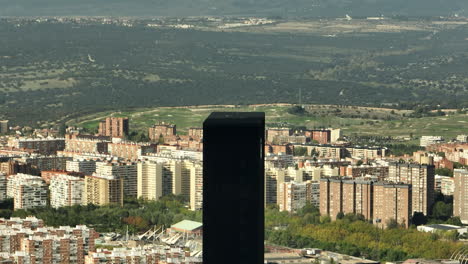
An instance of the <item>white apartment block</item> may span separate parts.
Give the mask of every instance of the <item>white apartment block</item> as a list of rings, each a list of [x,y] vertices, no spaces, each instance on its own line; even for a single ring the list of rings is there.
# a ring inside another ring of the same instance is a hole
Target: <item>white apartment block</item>
[[[0,172],[0,202],[5,200],[6,198],[7,200],[7,178],[5,174]]]
[[[25,209],[25,210],[34,208],[39,207],[43,207],[47,205],[48,193],[48,189],[46,184],[42,178],[38,176],[34,176],[25,174],[19,174],[11,176],[8,180],[7,189],[7,195],[14,198],[14,209]]]
[[[82,172],[86,175],[92,175],[96,170],[96,162],[95,160],[87,159],[73,159],[75,160],[66,161],[66,171],[78,172]]]
[[[468,141],[468,135],[458,135],[456,138],[457,141],[463,143],[467,143]]]
[[[159,162],[145,161],[137,163],[137,197],[142,198],[148,200],[157,200],[163,196],[163,186],[162,182],[163,168],[163,163]]]
[[[422,147],[426,147],[430,145],[436,144],[444,142],[444,138],[440,136],[421,136],[420,141],[420,146]]]
[[[190,175],[190,209],[196,211],[194,210],[198,210],[202,209],[203,203],[203,167],[201,163],[194,163],[193,167],[191,168]]]
[[[78,177],[67,175],[59,175],[52,178],[49,188],[50,190],[50,202],[52,207],[55,208],[84,204],[84,179]]]
[[[115,177],[123,179],[124,192],[124,196],[137,197],[137,164],[135,163],[106,162],[96,162],[96,175],[101,176],[111,177]]]

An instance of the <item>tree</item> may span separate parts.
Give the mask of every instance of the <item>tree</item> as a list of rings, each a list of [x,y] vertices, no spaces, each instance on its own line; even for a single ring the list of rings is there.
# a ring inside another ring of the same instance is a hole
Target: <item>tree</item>
[[[436,169],[435,170],[435,174],[440,175],[453,177],[453,171],[447,168],[438,168]]]
[[[345,216],[346,215],[342,212],[339,212],[336,217],[336,219],[343,219]]]
[[[388,229],[395,229],[399,227],[399,225],[396,219],[390,218],[392,219],[389,219],[386,223],[387,230]]]
[[[427,218],[423,213],[419,212],[414,212],[413,216],[411,220],[412,224],[416,226],[421,225],[425,225],[427,222]]]
[[[452,204],[447,204],[441,201],[439,201],[435,203],[432,210],[432,217],[439,220],[445,221],[449,219],[452,216],[453,208]]]

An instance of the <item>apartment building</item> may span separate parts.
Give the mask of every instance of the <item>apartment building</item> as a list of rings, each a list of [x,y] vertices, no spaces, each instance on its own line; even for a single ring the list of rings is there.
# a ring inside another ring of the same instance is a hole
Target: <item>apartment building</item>
[[[463,224],[468,224],[468,170],[464,169],[454,169],[454,192],[453,211],[453,215],[460,217]]]
[[[410,220],[413,214],[413,210],[411,209],[412,203],[411,201],[412,197],[412,192],[411,185],[403,184],[395,184],[378,182],[373,184],[373,214],[374,224],[383,228],[392,220],[396,220],[397,223],[408,228],[410,224]]]
[[[14,199],[14,210],[21,209],[31,209],[39,207],[43,207],[47,205],[48,197],[48,189],[46,184],[42,178],[38,176],[34,176],[26,174],[17,174],[9,177],[7,183],[7,196]]]
[[[420,139],[420,145],[421,147],[425,147],[436,144],[442,143],[444,142],[444,138],[440,136],[422,136]]]
[[[362,215],[365,219],[374,221],[372,222],[381,227],[385,227],[391,219],[395,219],[398,223],[408,227],[412,216],[411,185],[405,184],[395,184],[382,182],[345,179],[336,178],[325,178],[320,180],[320,213],[323,215],[328,215],[335,221],[338,213]]]
[[[152,144],[139,143],[129,142],[122,142],[118,143],[108,143],[108,152],[113,156],[119,157],[128,160],[135,161],[139,159],[144,155],[151,153],[156,153],[156,145]]]
[[[443,194],[449,196],[453,196],[455,191],[455,181],[454,177],[446,176],[435,175],[435,191]]]
[[[7,120],[0,120],[0,134],[5,134],[9,132],[9,121]]]
[[[435,198],[435,169],[433,165],[425,165],[405,163],[389,163],[389,175],[388,182],[410,184],[412,187],[412,207],[413,212],[420,212],[426,215],[429,215]]]
[[[137,164],[137,197],[142,198],[148,200],[157,200],[163,196],[163,185],[162,181],[163,175],[163,162],[144,161]]]
[[[5,173],[0,172],[0,202],[1,202],[8,198],[7,195],[7,177]]]
[[[117,204],[123,206],[124,188],[124,182],[123,178],[115,176],[95,175],[89,176],[85,176],[84,197],[84,204],[94,204],[98,205]]]
[[[52,179],[60,175],[69,175],[71,176],[84,178],[85,174],[84,173],[76,172],[62,171],[58,170],[54,170],[52,171],[42,171],[41,173],[41,177],[45,182],[48,185],[50,185]]]
[[[50,264],[60,263],[77,264],[83,264],[85,256],[88,251],[95,251],[95,240],[99,235],[96,231],[85,226],[75,226],[77,227],[63,226],[58,228],[38,226],[27,226],[24,222],[43,222],[35,217],[31,217],[24,219],[0,219],[0,256],[0,261],[12,261],[13,263]],[[4,223],[12,223],[7,225]]]
[[[75,172],[80,172],[85,174],[86,175],[92,175],[95,171],[96,173],[96,160],[93,159],[75,158],[71,160],[66,161],[66,171]]]
[[[164,137],[171,136],[176,136],[177,133],[175,124],[171,124],[163,122],[160,122],[149,128],[148,132],[150,140],[156,142],[159,140],[160,136]]]
[[[111,137],[103,136],[82,135],[72,134],[67,134],[65,137],[65,152],[86,153],[108,153],[108,145],[111,141]]]
[[[124,188],[123,191],[125,196],[133,197],[137,197],[137,164],[130,162],[125,163],[123,162],[114,162],[100,161],[96,163],[96,175],[100,176],[120,178],[123,180],[123,184]]]
[[[117,138],[125,138],[129,133],[129,119],[125,117],[126,118],[120,117],[107,117],[104,121],[100,121],[99,125],[98,134],[101,136],[107,136]]]
[[[85,184],[83,178],[67,175],[59,175],[51,179],[49,188],[50,192],[50,201],[51,207],[55,208],[66,207],[64,206],[82,205],[84,201],[83,197]]]
[[[266,131],[266,142],[273,142],[277,140],[275,138],[278,136],[291,136],[292,134],[292,129],[288,128],[268,128]]]
[[[345,150],[344,148],[339,146],[323,145],[307,145],[307,153],[318,158],[339,160],[345,157]]]
[[[202,139],[203,137],[203,128],[199,127],[201,128],[190,127],[192,128],[189,128],[188,132],[188,136],[189,136],[196,139]]]
[[[167,248],[160,246],[152,246],[154,247],[134,248],[129,249],[125,248],[116,248],[112,250],[105,250],[99,249],[95,252],[91,252],[85,259],[85,264],[111,263],[128,264],[151,264],[155,263],[162,264],[202,264],[202,256],[191,256],[191,252],[182,249],[177,247]]]
[[[285,182],[278,185],[278,196],[277,202],[280,211],[296,212],[305,206],[309,202],[315,206],[319,207],[320,184],[317,182],[307,181],[299,183],[295,182]]]
[[[37,150],[40,154],[49,155],[55,155],[57,152],[65,149],[65,139],[63,138],[10,138],[8,141],[8,146],[12,148],[19,149],[28,149]]]
[[[355,178],[366,176],[368,175],[377,177],[378,179],[384,181],[387,177],[388,179],[389,172],[389,168],[390,167],[382,165],[375,164],[371,165],[366,165],[356,166],[350,165],[346,167],[341,167],[340,170],[340,176],[346,176],[350,177]]]
[[[66,170],[66,161],[72,158],[61,156],[48,156],[33,154],[31,155],[19,158],[15,158],[14,160],[24,164],[28,164],[31,169],[31,173],[39,175],[42,171],[61,170]]]
[[[305,131],[305,135],[306,137],[311,139],[311,140],[315,141],[320,144],[329,144],[331,141],[331,132],[330,130],[326,130],[322,129],[324,130],[307,130]]]
[[[384,148],[372,147],[347,147],[346,150],[346,156],[350,157],[354,159],[375,159],[382,158],[386,156],[386,149]]]
[[[195,162],[192,167],[190,171],[190,209],[194,211],[202,209],[203,203],[203,168],[202,163],[196,162]]]

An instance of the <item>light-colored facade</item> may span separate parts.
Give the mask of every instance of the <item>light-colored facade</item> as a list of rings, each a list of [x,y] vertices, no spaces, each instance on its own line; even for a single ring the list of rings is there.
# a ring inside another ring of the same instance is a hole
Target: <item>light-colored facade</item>
[[[99,176],[120,178],[123,180],[124,188],[124,195],[131,197],[137,197],[137,163],[105,162],[96,162],[96,172],[95,174]]]
[[[433,165],[425,165],[402,163],[391,163],[389,166],[389,174],[388,181],[395,183],[403,183],[412,185],[412,208],[413,212],[420,212],[426,215],[429,215],[435,198],[435,169]]]
[[[25,209],[23,210],[31,209],[39,207],[44,207],[47,205],[48,197],[48,188],[46,184],[42,178],[38,176],[34,176],[26,174],[18,174],[9,177],[7,185],[7,196],[14,198],[14,209]]]
[[[80,205],[84,204],[84,179],[78,177],[67,175],[59,175],[51,179],[50,188],[50,201],[51,207],[56,208],[63,207],[67,206]]]
[[[88,251],[95,251],[95,240],[99,235],[92,229],[82,226],[71,227],[69,226],[64,226],[57,228],[32,225],[32,223],[38,222],[42,223],[42,221],[32,217],[24,219],[0,219],[0,262],[7,261],[13,261],[13,263],[26,264],[26,263],[39,264],[53,264],[57,263],[78,264],[83,264],[85,256]]]
[[[106,176],[95,175],[91,176],[85,176],[85,181],[84,204],[93,204],[98,205],[117,204],[123,206],[124,187],[124,183],[123,179],[118,177],[112,176]]]
[[[157,200],[163,196],[163,185],[162,181],[163,173],[163,163],[159,162],[146,161],[137,163],[137,184],[138,182],[137,191],[137,197],[149,200]]]
[[[464,134],[462,135],[458,135],[456,138],[457,141],[463,143],[467,143],[468,141],[468,135]]]
[[[442,143],[444,142],[444,138],[440,136],[421,136],[420,141],[420,146],[422,147],[426,147],[430,145]]]
[[[196,211],[194,210],[198,210],[202,209],[203,203],[203,168],[202,163],[194,163],[191,169],[190,174],[190,209]]]
[[[468,170],[456,169],[454,171],[454,186],[455,184],[454,192],[453,215],[459,217],[463,224],[468,224]]]
[[[435,178],[435,190],[442,193],[442,194],[450,196],[454,195],[455,189],[455,182],[454,177],[444,176],[436,175]]]
[[[124,264],[151,264],[155,263],[162,264],[202,264],[202,256],[191,256],[191,252],[178,248],[165,248],[161,246],[152,246],[154,247],[136,248],[129,249],[123,248],[116,248],[110,251],[98,249],[96,252],[92,252],[85,258],[85,264],[115,263]]]
[[[56,151],[64,150],[65,146],[65,138],[45,138],[47,139],[39,138],[11,138],[8,142],[8,146],[13,148],[22,149],[31,149],[38,150],[42,154],[50,155],[58,152]]]
[[[7,200],[7,178],[5,173],[0,172],[0,202],[5,200],[6,198]]]
[[[86,175],[92,175],[96,170],[96,161],[91,159],[74,159],[72,160],[66,161],[66,171],[75,172],[81,172],[85,174]]]

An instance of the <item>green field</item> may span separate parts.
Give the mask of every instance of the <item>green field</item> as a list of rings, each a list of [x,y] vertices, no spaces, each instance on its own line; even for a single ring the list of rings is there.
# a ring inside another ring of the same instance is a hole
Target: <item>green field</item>
[[[130,129],[133,131],[146,132],[147,128],[159,121],[169,122],[177,125],[178,132],[184,135],[189,127],[201,127],[204,119],[213,111],[261,111],[266,113],[267,121],[267,126],[283,125],[288,126],[305,126],[309,128],[320,128],[325,127],[342,128],[344,135],[351,135],[355,133],[359,135],[393,136],[409,137],[411,133],[414,137],[426,135],[441,135],[448,139],[453,138],[460,134],[468,133],[468,115],[455,113],[444,116],[415,118],[402,117],[402,114],[409,111],[393,111],[395,120],[384,120],[382,115],[390,115],[390,109],[361,107],[345,109],[340,111],[348,113],[354,112],[363,117],[341,117],[334,113],[336,106],[314,105],[309,112],[303,115],[293,115],[287,111],[292,107],[288,105],[267,105],[265,106],[211,106],[185,107],[142,109],[124,112],[103,112],[85,116],[69,121],[67,125],[75,125],[84,127],[91,130],[96,130],[99,121],[108,116],[124,116],[130,118]]]

